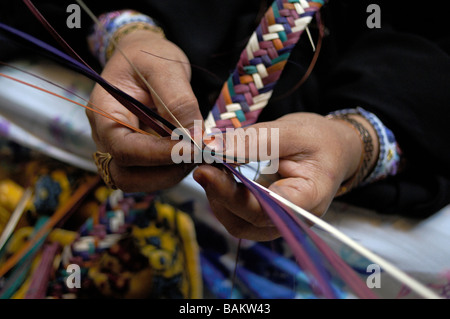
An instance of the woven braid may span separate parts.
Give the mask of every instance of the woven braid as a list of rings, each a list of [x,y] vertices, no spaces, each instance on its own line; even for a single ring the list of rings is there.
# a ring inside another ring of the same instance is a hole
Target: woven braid
[[[230,127],[238,128],[254,124],[262,110],[268,103],[274,88],[295,45],[315,14],[323,6],[323,1],[291,0],[275,0],[265,14],[256,30],[252,34],[246,47],[242,52],[237,66],[223,86],[220,94],[212,110],[205,120],[206,133],[211,134],[214,127],[223,131]]]

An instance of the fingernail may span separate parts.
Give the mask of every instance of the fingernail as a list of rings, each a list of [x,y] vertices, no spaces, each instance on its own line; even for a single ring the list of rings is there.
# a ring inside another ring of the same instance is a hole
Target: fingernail
[[[210,140],[206,140],[204,141],[207,146],[212,149],[216,149],[221,146],[218,142],[214,137],[210,137],[212,138]]]
[[[220,137],[211,136],[209,140],[205,141],[205,143],[213,156],[217,154],[221,155],[225,153],[225,146],[224,139]]]

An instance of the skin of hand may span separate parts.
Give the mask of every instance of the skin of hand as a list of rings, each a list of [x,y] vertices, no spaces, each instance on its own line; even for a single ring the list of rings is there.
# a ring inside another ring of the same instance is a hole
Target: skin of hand
[[[194,120],[202,120],[197,101],[190,84],[191,72],[187,57],[179,48],[160,34],[144,30],[131,33],[120,40],[115,51],[103,69],[102,76],[111,83],[154,110],[178,127],[157,97],[152,95],[122,54],[123,52],[140,72],[167,107],[186,129],[190,129],[194,124]],[[143,191],[150,192],[171,187],[183,179],[193,168],[192,164],[174,164],[171,158],[171,151],[174,145],[180,141],[135,132],[127,128],[93,112],[87,110],[87,114],[92,130],[92,135],[99,151],[111,153],[113,159],[110,163],[110,173],[114,182],[118,188],[126,192]],[[150,131],[135,116],[97,84],[91,93],[90,102],[104,111],[127,123],[146,131]],[[149,52],[165,59],[159,58],[142,52]],[[186,62],[177,63],[172,60]]]
[[[320,216],[326,212],[342,182],[353,176],[358,169],[362,151],[362,144],[358,132],[342,120],[331,120],[317,114],[307,113],[294,113],[270,122],[259,123],[252,126],[257,132],[259,128],[279,128],[279,156],[278,179],[269,185],[269,189],[282,196],[298,206]],[[209,165],[201,165],[193,173],[194,179],[204,188],[212,209],[218,220],[223,224],[230,234],[236,237],[259,241],[272,240],[280,236],[278,231],[269,218],[262,210],[255,197],[241,184],[236,182],[230,174],[216,167]],[[378,153],[378,141],[372,126],[362,117],[358,115],[351,115],[367,128],[374,140],[375,154],[370,165],[374,166]],[[236,154],[237,150],[229,150],[225,148],[225,154],[229,155]],[[247,149],[245,154],[249,154]]]

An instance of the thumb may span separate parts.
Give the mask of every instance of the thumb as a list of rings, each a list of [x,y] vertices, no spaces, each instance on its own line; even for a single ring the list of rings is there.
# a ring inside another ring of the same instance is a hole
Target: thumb
[[[183,127],[189,130],[193,128],[196,121],[201,121],[203,124],[203,119],[199,109],[199,105],[188,81],[182,78],[178,78],[174,80],[171,75],[168,79],[159,79],[157,84],[153,83],[151,93],[154,102],[158,112],[160,114],[177,127]]]
[[[214,141],[207,146],[217,151],[215,153],[222,153],[227,162],[240,163],[246,163],[254,161],[262,161],[279,159],[281,156],[285,156],[288,150],[280,141],[280,137],[283,136],[285,130],[278,127],[277,121],[258,123],[244,128],[228,129],[224,133],[220,132],[214,135]]]
[[[320,217],[326,212],[333,199],[334,195],[336,192],[336,186],[325,176],[317,172],[308,176],[300,174],[296,176],[292,176],[280,179],[269,186],[269,190],[270,190],[278,194],[297,206],[306,210]],[[280,163],[280,169],[282,172],[284,163]]]

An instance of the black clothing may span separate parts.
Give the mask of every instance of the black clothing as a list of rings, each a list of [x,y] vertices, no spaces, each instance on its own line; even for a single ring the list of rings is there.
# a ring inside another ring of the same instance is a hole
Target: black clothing
[[[261,114],[259,121],[272,120],[287,113],[305,111],[325,114],[334,110],[360,106],[375,114],[393,131],[402,150],[407,163],[404,171],[396,176],[356,189],[341,199],[349,202],[385,213],[396,213],[420,217],[433,213],[450,203],[450,135],[446,126],[450,121],[449,105],[450,101],[450,35],[444,8],[434,1],[432,8],[423,6],[421,2],[401,6],[390,1],[331,0],[321,9],[321,17],[326,29],[318,61],[312,74],[302,86],[292,94],[285,95],[302,77],[314,54],[306,34],[300,39],[268,105]],[[229,73],[234,67],[251,34],[270,3],[266,1],[248,0],[208,1],[147,0],[143,1],[109,1],[103,4],[98,1],[85,1],[96,15],[118,9],[134,9],[155,18],[162,26],[168,39],[177,44],[187,55],[193,65],[208,69],[223,80],[218,80],[200,69],[193,68],[192,85],[204,115],[208,113]],[[66,7],[74,1],[43,1],[33,1],[55,28],[92,66],[100,67],[87,50],[86,37],[91,30],[92,21],[83,13],[81,29],[68,29]],[[0,7],[0,21],[35,35],[56,46],[45,30],[19,0],[2,0]],[[377,3],[381,9],[381,28],[370,29],[365,22],[370,14],[366,10],[370,3]],[[6,42],[1,42],[0,59],[17,56],[17,51]],[[313,22],[309,28],[316,40],[318,32],[317,22]]]

